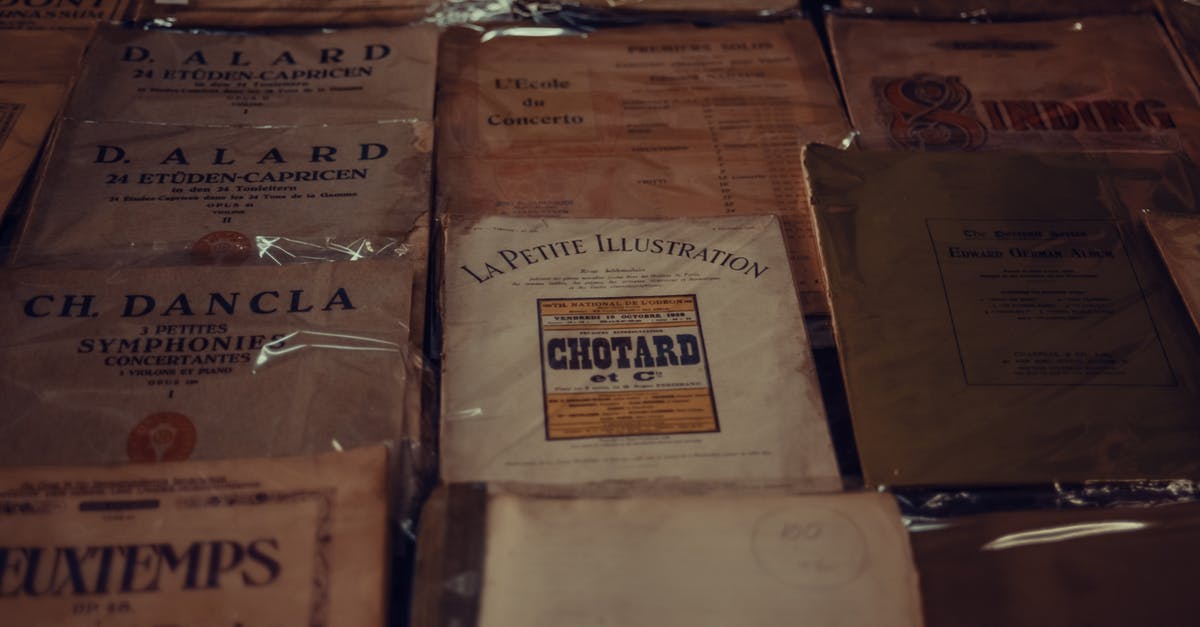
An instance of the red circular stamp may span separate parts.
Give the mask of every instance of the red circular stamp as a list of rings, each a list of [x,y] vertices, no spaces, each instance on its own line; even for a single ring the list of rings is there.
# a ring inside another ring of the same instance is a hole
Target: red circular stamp
[[[127,455],[132,462],[163,462],[188,460],[196,446],[197,434],[195,426],[186,416],[173,412],[160,412],[148,416],[136,425],[129,435],[127,446]]]
[[[190,250],[193,263],[201,265],[236,265],[244,262],[253,257],[255,250],[254,242],[250,237],[235,231],[214,231],[202,237],[191,245]]]

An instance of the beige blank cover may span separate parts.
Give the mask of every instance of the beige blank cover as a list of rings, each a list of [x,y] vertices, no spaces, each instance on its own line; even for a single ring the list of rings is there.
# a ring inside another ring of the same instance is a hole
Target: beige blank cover
[[[324,247],[331,256],[341,249],[343,258],[365,257],[389,252],[355,244],[364,239],[381,248],[388,239],[403,241],[429,210],[432,141],[430,125],[405,122],[329,126],[309,128],[227,128],[125,123],[92,123],[67,120],[60,128],[14,256],[21,262],[57,257],[108,263],[213,261],[210,242],[219,233],[243,238],[245,258],[261,256],[264,262],[286,263],[319,254]]]
[[[48,132],[62,105],[66,90],[65,85],[10,83],[0,82],[0,216],[7,209],[25,179],[41,148]]]
[[[384,624],[387,555],[386,451],[379,447],[313,457],[184,463],[0,469],[0,592],[5,598],[5,624],[26,625],[157,627],[164,624],[249,625],[278,624],[358,627]]]
[[[117,271],[9,270],[0,275],[0,329],[0,395],[6,402],[0,433],[4,465],[99,463],[123,461],[161,461],[306,454],[389,441],[397,444],[413,435],[404,422],[414,411],[406,405],[405,388],[415,351],[407,346],[410,279],[408,265],[398,261],[306,264],[280,267],[128,269]]]
[[[437,29],[429,24],[404,27],[352,29],[327,32],[258,34],[202,33],[100,28],[84,60],[84,69],[67,111],[68,117],[83,120],[205,125],[305,125],[402,120],[431,121],[437,49]]]
[[[880,20],[830,17],[829,25],[833,48],[849,111],[863,149],[980,150],[1185,150],[1196,156],[1196,137],[1200,137],[1200,112],[1194,90],[1158,21],[1152,15],[1088,17],[1078,20],[975,24]]]
[[[811,489],[841,486],[801,313],[793,290],[777,219],[772,216],[676,220],[479,218],[451,219],[447,228],[443,284],[442,477],[447,481],[508,481],[573,485],[609,481],[788,483]]]
[[[585,36],[570,36],[553,29],[451,29],[443,39],[439,99],[439,210],[450,215],[504,215],[538,217],[677,217],[779,214],[788,237],[797,283],[807,311],[823,312],[819,269],[798,162],[800,146],[808,142],[838,143],[849,132],[818,36],[809,23],[794,21],[774,24],[742,24],[717,27],[661,26],[602,30]]]
[[[446,491],[435,493],[422,535],[414,605],[415,627],[455,624],[483,627],[526,625],[533,627],[589,624],[695,626],[812,624],[830,627],[920,627],[921,617],[917,583],[907,536],[893,497],[885,494],[788,495],[754,494],[608,499],[547,499],[498,492],[465,507],[453,485],[445,507]],[[479,576],[477,601],[460,583]],[[446,534],[445,550],[433,556],[425,547],[438,546],[438,534]],[[429,595],[443,601],[435,611]],[[445,523],[435,517],[445,511]]]

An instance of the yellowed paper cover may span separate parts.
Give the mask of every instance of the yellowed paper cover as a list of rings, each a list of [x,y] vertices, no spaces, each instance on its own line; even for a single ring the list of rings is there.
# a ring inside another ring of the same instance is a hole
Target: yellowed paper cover
[[[55,84],[0,83],[0,216],[11,203],[40,151],[47,134],[62,105],[66,92],[66,86]]]
[[[0,434],[4,465],[184,460],[305,454],[405,439],[406,429],[405,383],[414,351],[407,347],[410,275],[403,261],[309,264],[280,267],[126,269],[121,271],[7,270],[0,278],[0,321],[6,332],[0,343],[0,397],[6,399]]]
[[[834,309],[834,321],[861,463],[868,483],[906,485],[1018,484],[1063,481],[1196,478],[1200,465],[1200,340],[1135,212],[1168,208],[1196,213],[1197,174],[1174,156],[1139,153],[1084,154],[848,152],[810,145],[804,157]]]
[[[181,26],[223,26],[246,27],[281,26],[370,25],[419,21],[436,6],[436,2],[419,0],[139,0],[138,20],[164,19]]]
[[[127,10],[128,0],[6,0],[0,4],[0,30],[46,29],[55,30],[77,30],[90,31],[100,22],[118,21],[124,18]]]
[[[1107,13],[1129,13],[1154,11],[1151,0],[915,0],[840,0],[841,11],[879,16],[907,16],[939,19],[954,18],[973,19],[1083,16]]]
[[[129,263],[151,259],[157,262],[235,262],[256,257],[269,264],[324,257],[351,259],[404,252],[396,250],[428,212],[432,143],[429,124],[404,122],[299,128],[254,129],[66,121],[61,127],[15,254],[17,262],[31,262],[52,258],[70,258],[73,263]],[[216,246],[221,237],[231,242],[229,251]]]
[[[463,618],[452,604],[469,595],[453,584],[476,575],[480,580],[475,621],[456,623],[482,627],[513,625],[545,627],[584,623],[598,615],[617,625],[699,626],[812,624],[887,627],[918,627],[922,624],[917,582],[907,535],[892,496],[875,493],[823,495],[754,495],[603,499],[545,499],[498,493],[489,496],[477,527],[450,537],[445,551],[428,559],[450,562],[434,582],[419,571],[414,604],[419,607],[428,593],[443,599],[443,607]],[[420,613],[414,615],[414,627],[457,624]],[[480,546],[476,565],[458,558],[464,547]],[[422,559],[426,541],[443,530],[432,524],[422,528]],[[448,512],[458,517],[472,515],[455,502],[452,488]],[[459,518],[446,523],[461,528]]]
[[[451,30],[444,40],[439,102],[439,208],[447,214],[552,217],[675,217],[780,214],[789,239],[798,289],[805,295],[805,310],[821,311],[819,273],[798,161],[800,146],[809,141],[838,143],[848,130],[818,37],[807,22],[697,28],[688,25],[607,30],[580,37],[511,36],[502,31]]]
[[[66,114],[80,120],[206,125],[304,125],[401,120],[431,121],[438,31],[430,25],[397,28],[368,28],[304,34],[208,34],[151,30],[99,29],[85,59],[84,69]]]
[[[840,487],[820,394],[777,220],[772,216],[676,220],[492,218],[451,220],[446,237],[443,313],[442,476],[447,481],[509,481],[567,485],[620,480],[781,483],[824,489]]]
[[[829,23],[834,53],[852,123],[860,133],[860,145],[867,149],[1095,151],[1110,150],[1183,150],[1197,156],[1196,141],[1200,134],[1200,105],[1177,57],[1154,15],[1088,17],[1080,20],[982,24],[893,21],[831,17]]]
[[[69,83],[78,72],[84,51],[91,36],[91,31],[67,30],[0,30],[0,49],[6,52],[0,55],[0,82]]]
[[[7,624],[24,625],[157,627],[163,625],[319,625],[355,627],[384,624],[387,555],[385,469],[386,451],[381,447],[314,457],[137,465],[54,467],[0,470],[0,594]]]
[[[1200,216],[1188,214],[1164,213],[1146,214],[1146,224],[1181,295],[1198,329],[1200,329]]]

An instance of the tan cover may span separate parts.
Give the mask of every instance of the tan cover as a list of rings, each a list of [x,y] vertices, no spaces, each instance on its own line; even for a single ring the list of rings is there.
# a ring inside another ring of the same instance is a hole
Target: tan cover
[[[798,162],[800,145],[812,141],[837,144],[849,131],[816,34],[807,22],[702,28],[669,26],[606,30],[584,36],[514,36],[499,28],[485,33],[463,28],[449,31],[443,40],[439,100],[439,210],[452,215],[498,214],[537,217],[681,217],[779,213],[788,235],[798,289],[805,295],[805,311],[821,312],[819,270]],[[560,123],[504,125],[527,118]]]
[[[1187,0],[1155,0],[1162,19],[1194,81],[1200,82],[1200,7]]]
[[[799,12],[799,0],[579,0],[568,4],[576,4],[582,7],[634,12],[698,12],[716,14],[737,14],[761,16]]]
[[[0,82],[69,83],[78,71],[87,44],[91,37],[91,31],[69,30],[0,30],[0,50],[6,51],[0,57]]]
[[[7,0],[0,8],[0,30],[46,29],[53,30],[75,30],[90,31],[99,23],[122,20],[126,15],[128,0]]]
[[[406,264],[394,261],[308,264],[279,267],[131,269],[118,271],[8,270],[0,277],[0,328],[7,330],[0,342],[0,395],[6,402],[0,425],[0,445],[4,465],[164,461],[306,454],[389,441],[397,444],[414,434],[405,422],[417,414],[406,405],[405,387],[416,352],[407,346],[410,275]]]
[[[139,465],[0,469],[0,598],[4,599],[6,624],[76,627],[117,624],[129,627],[153,627],[166,624],[243,625],[283,624],[357,627],[384,624],[387,555],[385,449],[375,448],[315,457]]]
[[[324,257],[351,259],[389,253],[413,231],[430,210],[432,128],[426,124],[405,122],[300,128],[254,129],[66,121],[59,131],[14,256],[22,263],[56,257],[105,263],[216,261],[209,242],[218,231],[242,238],[243,249],[225,254],[225,262],[257,257],[270,264]],[[428,237],[427,229],[419,230],[422,240]]]
[[[834,321],[858,450],[867,484],[924,485],[1013,484],[1061,481],[1195,478],[1200,471],[1200,342],[1149,239],[1132,212],[1168,208],[1196,212],[1198,178],[1177,157],[1149,154],[956,154],[842,151],[810,145],[804,157],[834,309]]]
[[[1142,508],[1004,513],[942,520],[910,536],[920,577],[926,627],[1014,627],[1058,627],[1069,625],[1096,627],[1126,627],[1130,625],[1188,625],[1195,621],[1194,584],[1194,556],[1200,553],[1200,507],[1194,504]]]
[[[1152,0],[841,0],[839,5],[844,12],[868,14],[875,16],[908,16],[940,19],[951,18],[975,19],[1000,18],[1057,17],[1092,15],[1106,13],[1125,13],[1153,11]]]
[[[452,219],[447,229],[443,287],[442,476],[445,481],[504,481],[568,485],[612,481],[789,483],[811,489],[840,488],[822,402],[777,220],[772,216],[676,220],[492,218]]]
[[[1163,213],[1146,214],[1146,224],[1187,307],[1198,330],[1200,330],[1200,216],[1187,214]]]
[[[84,69],[66,114],[70,117],[83,120],[205,125],[302,125],[399,120],[431,121],[436,61],[437,29],[429,24],[398,28],[369,28],[305,34],[207,34],[153,30],[99,29],[85,59]]]
[[[1080,20],[981,24],[870,20],[834,16],[828,19],[833,50],[853,125],[860,133],[859,144],[866,149],[1097,151],[1108,150],[1186,150],[1195,157],[1200,136],[1200,111],[1194,90],[1158,21],[1151,15],[1084,18]]]
[[[823,495],[744,495],[606,499],[547,499],[498,492],[484,497],[453,486],[436,491],[423,518],[414,595],[413,627],[435,627],[454,624],[470,627],[582,625],[601,617],[612,625],[650,625],[699,627],[802,624],[889,627],[921,627],[920,601],[907,535],[892,496],[874,493]],[[466,581],[478,581],[477,587],[464,587]]]
[[[164,19],[181,26],[220,26],[243,27],[283,26],[371,25],[419,21],[437,6],[437,1],[413,0],[139,0],[137,20]]]
[[[47,134],[61,107],[66,94],[66,87],[58,84],[29,84],[0,82],[0,216],[13,201],[41,149]]]

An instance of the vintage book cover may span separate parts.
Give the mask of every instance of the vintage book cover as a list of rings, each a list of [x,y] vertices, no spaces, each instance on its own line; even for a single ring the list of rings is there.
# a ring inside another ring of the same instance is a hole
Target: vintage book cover
[[[1187,625],[1195,621],[1193,582],[1194,557],[1200,550],[1200,507],[1194,504],[1150,507],[1003,513],[942,520],[910,535],[919,573],[926,627],[958,627],[966,624],[981,627],[1056,627],[1066,625],[1086,625],[1090,627],[1125,627],[1129,625]]]
[[[854,14],[866,14],[874,16],[915,17],[937,19],[980,19],[997,18],[1001,19],[1082,16],[1109,13],[1129,13],[1154,11],[1152,0],[840,0],[841,11]]]
[[[664,26],[604,30],[584,36],[510,36],[499,30],[451,29],[443,40],[441,80],[439,84],[439,210],[450,215],[504,215],[538,217],[680,217],[779,214],[789,239],[798,289],[805,296],[805,311],[821,312],[819,273],[798,159],[800,146],[808,142],[838,143],[847,135],[848,127],[816,33],[808,22],[716,27]]]
[[[395,28],[372,28],[304,33],[253,34],[209,33],[100,28],[86,55],[82,74],[66,115],[79,120],[205,125],[304,125],[403,120],[431,122],[438,32],[432,24]]]
[[[395,253],[430,210],[432,139],[427,125],[400,122],[312,127],[242,128],[126,123],[97,123],[66,120],[57,135],[14,256],[23,264],[61,257],[101,265],[121,265],[152,260],[157,263],[234,263],[258,257],[268,264],[319,258],[353,259]],[[220,237],[230,241],[226,248],[214,245]],[[428,237],[428,229],[419,229],[422,241]]]
[[[100,463],[128,461],[165,461],[307,454],[386,442],[398,444],[414,436],[408,423],[417,415],[404,391],[416,349],[408,347],[409,268],[400,261],[365,261],[240,268],[195,267],[182,274],[177,268],[135,268],[116,271],[8,269],[0,277],[0,384],[6,410],[0,421],[0,447],[5,465]]]
[[[607,481],[710,482],[786,484],[825,489],[840,487],[820,393],[778,223],[774,216],[661,220],[611,219],[538,219],[495,217],[450,220],[446,231],[443,286],[442,477],[447,481],[503,481],[573,485]]]
[[[810,145],[804,158],[834,310],[833,317],[862,468],[869,485],[1017,484],[1062,481],[1195,478],[1200,469],[1200,342],[1149,237],[1133,212],[1166,209],[1195,212],[1198,186],[1195,171],[1174,155],[1142,153],[1097,154],[848,152]]]
[[[122,20],[126,16],[128,0],[6,0],[0,3],[0,31],[33,29],[38,30],[72,30],[91,31],[98,23]]]
[[[1145,216],[1147,227],[1199,331],[1200,329],[1200,216],[1193,214],[1167,213],[1150,213]]]
[[[82,627],[115,624],[132,627],[185,624],[224,625],[318,625],[355,627],[384,624],[388,557],[387,530],[386,449],[377,447],[310,457],[203,462],[0,469],[0,589],[7,624]]]
[[[438,489],[425,510],[419,543],[412,623],[415,627],[432,627],[455,624],[469,627],[578,625],[600,615],[615,625],[709,626],[794,624],[800,616],[805,624],[886,627],[920,627],[920,601],[908,538],[893,496],[875,493],[821,495],[755,494],[618,498],[542,498],[496,490],[452,486]],[[461,586],[464,581],[478,582],[474,588]]]
[[[213,26],[240,27],[356,25],[373,25],[419,21],[440,3],[435,0],[139,0],[137,20],[164,19],[181,26]]]
[[[78,72],[84,51],[91,37],[91,31],[67,30],[0,30],[0,49],[7,52],[0,55],[0,82],[50,83],[69,84]]]
[[[852,123],[859,132],[859,144],[866,149],[1074,151],[1134,150],[1185,151],[1198,156],[1196,138],[1200,136],[1200,108],[1193,87],[1158,20],[1151,14],[1050,21],[979,24],[876,20],[833,16],[829,20],[831,40]]]
[[[67,86],[58,84],[8,83],[0,82],[0,216],[4,213],[13,201],[41,149],[47,134],[61,107],[66,94]]]

